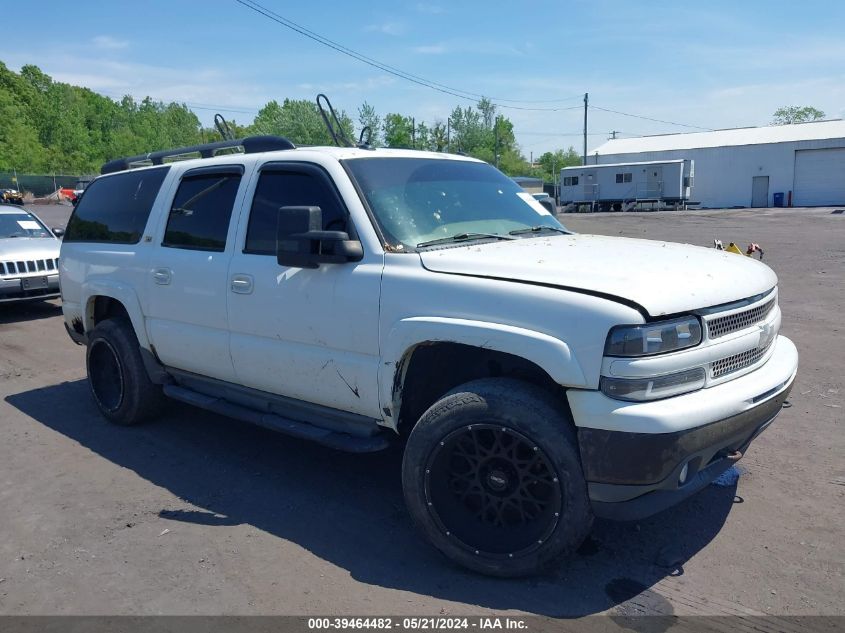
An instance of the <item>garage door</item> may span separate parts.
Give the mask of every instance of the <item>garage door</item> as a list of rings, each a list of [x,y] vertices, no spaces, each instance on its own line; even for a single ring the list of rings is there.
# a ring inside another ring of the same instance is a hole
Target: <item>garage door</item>
[[[797,206],[811,206],[840,205],[845,204],[845,147],[835,149],[805,150],[797,150],[795,154],[795,173],[794,196],[793,204]]]

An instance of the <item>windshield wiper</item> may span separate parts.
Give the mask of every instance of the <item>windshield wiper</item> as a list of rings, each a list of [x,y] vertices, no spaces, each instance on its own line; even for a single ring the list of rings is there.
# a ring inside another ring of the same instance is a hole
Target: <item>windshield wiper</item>
[[[446,237],[428,241],[417,244],[417,248],[422,248],[439,244],[468,241],[471,240],[489,238],[500,240],[511,240],[516,238],[490,233],[479,233],[473,232],[471,233],[461,233]]]
[[[564,234],[571,234],[571,232],[561,228],[549,226],[541,225],[537,225],[539,226],[527,227],[527,228],[509,231],[509,235],[513,236],[516,235],[541,232],[541,231],[546,230],[558,232]]]

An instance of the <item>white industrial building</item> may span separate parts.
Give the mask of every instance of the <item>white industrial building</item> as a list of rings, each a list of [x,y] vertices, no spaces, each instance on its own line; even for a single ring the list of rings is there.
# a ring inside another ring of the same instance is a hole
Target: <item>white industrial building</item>
[[[810,123],[628,138],[612,139],[592,151],[587,164],[610,164],[687,159],[695,162],[695,176],[691,198],[703,207],[773,207],[775,194],[782,193],[784,205],[803,206],[845,205],[845,120],[829,120]]]

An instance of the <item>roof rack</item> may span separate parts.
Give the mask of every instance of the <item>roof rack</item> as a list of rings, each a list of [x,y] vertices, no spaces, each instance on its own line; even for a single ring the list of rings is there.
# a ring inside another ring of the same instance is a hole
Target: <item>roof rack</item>
[[[108,174],[144,166],[164,164],[165,158],[199,154],[201,158],[212,158],[221,150],[241,147],[246,154],[262,152],[295,149],[296,147],[291,141],[283,137],[266,135],[264,136],[255,136],[171,149],[112,160],[103,165],[101,169],[101,174]]]

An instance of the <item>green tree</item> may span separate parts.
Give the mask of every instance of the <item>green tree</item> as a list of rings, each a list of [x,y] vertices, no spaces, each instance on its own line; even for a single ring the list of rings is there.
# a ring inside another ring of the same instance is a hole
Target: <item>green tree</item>
[[[452,151],[460,151],[474,156],[476,152],[487,147],[492,153],[492,148],[487,141],[481,113],[473,107],[462,108],[458,106],[450,113],[451,129],[451,143]]]
[[[511,175],[524,175],[529,173],[530,167],[521,152],[516,142],[513,124],[508,118],[497,114],[496,106],[486,98],[482,98],[475,107],[456,107],[449,116],[452,130],[451,145],[452,151],[460,151],[498,166],[504,173]]]
[[[414,127],[412,117],[402,115],[395,113],[391,113],[384,116],[383,131],[383,135],[385,146],[392,148],[412,148],[413,140]]]
[[[495,123],[496,115],[496,107],[487,97],[482,97],[476,106],[477,109],[481,116],[481,123],[484,128],[488,130],[492,129]]]
[[[37,125],[32,117],[30,105],[35,96],[21,78],[10,70],[0,61],[0,170],[37,171],[46,170],[47,155],[40,141]]]
[[[554,152],[546,152],[537,159],[538,167],[533,174],[547,182],[554,182],[559,176],[561,168],[571,166],[580,165],[582,161],[580,156],[574,147],[570,146],[568,150],[559,149]]]
[[[446,150],[448,141],[446,125],[441,121],[436,121],[431,130],[430,139],[430,147],[433,151],[442,152]]]
[[[321,117],[316,103],[308,100],[297,100],[285,99],[281,105],[275,100],[265,105],[259,112],[250,128],[251,134],[267,134],[283,136],[300,145],[335,145],[333,140]],[[354,141],[354,129],[353,122],[345,112],[341,110],[338,115],[342,130],[350,141]]]
[[[427,126],[425,122],[419,122],[416,126],[413,142],[413,147],[422,150],[432,150],[431,142],[431,129]]]
[[[786,106],[778,108],[775,112],[774,111],[772,125],[781,125],[810,122],[822,119],[826,116],[824,112],[812,106]]]
[[[0,169],[16,169],[21,172],[43,172],[89,173],[97,171],[106,160],[164,149],[220,140],[220,136],[214,127],[202,127],[197,117],[185,104],[160,102],[148,97],[138,100],[130,96],[114,100],[86,89],[55,81],[34,65],[24,65],[19,73],[13,73],[0,61]],[[450,114],[451,142],[447,142],[447,127],[442,120],[430,124],[401,113],[392,113],[380,118],[373,106],[365,102],[357,109],[358,124],[372,128],[372,143],[396,147],[460,151],[497,165],[507,174],[529,174],[529,168],[516,142],[511,121],[498,114],[496,105],[484,97],[475,106],[457,107]],[[285,99],[267,103],[247,126],[228,121],[235,138],[256,134],[285,135],[299,145],[329,145],[334,143],[314,101]],[[350,141],[357,141],[352,120],[343,110],[338,115],[343,132]]]
[[[25,172],[51,172],[92,173],[109,159],[171,147],[196,144],[200,139],[198,118],[183,104],[165,104],[148,98],[137,104],[130,96],[117,102],[90,90],[54,81],[34,65],[25,65],[17,75],[0,62],[0,168],[12,168]]]
[[[358,109],[358,121],[360,125],[360,129],[369,128],[370,132],[368,138],[361,139],[365,142],[369,142],[374,147],[380,146],[382,143],[381,135],[382,131],[382,125],[381,118],[376,112],[375,108],[365,101]]]

